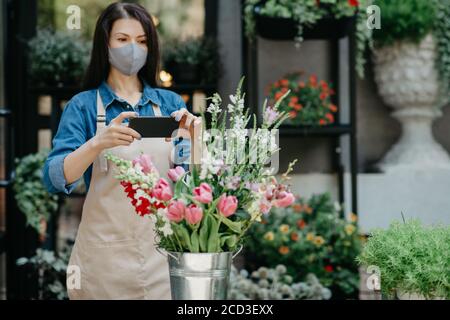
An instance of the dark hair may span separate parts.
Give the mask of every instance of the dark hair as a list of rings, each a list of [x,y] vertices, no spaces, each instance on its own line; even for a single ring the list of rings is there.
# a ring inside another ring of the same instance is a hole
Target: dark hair
[[[126,18],[134,18],[140,22],[146,34],[148,51],[147,60],[144,66],[138,73],[139,78],[146,81],[150,85],[154,87],[158,86],[160,56],[158,38],[156,28],[150,15],[145,8],[138,4],[130,3],[122,3],[116,2],[108,6],[101,14],[97,21],[94,36],[90,62],[86,72],[83,86],[85,90],[97,88],[107,77],[109,73],[108,45],[110,33],[114,22],[119,19]]]

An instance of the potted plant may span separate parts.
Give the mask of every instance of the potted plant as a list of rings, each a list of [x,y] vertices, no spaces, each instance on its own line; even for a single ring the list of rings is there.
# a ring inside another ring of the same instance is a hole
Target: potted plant
[[[314,126],[323,126],[335,123],[335,114],[338,110],[337,106],[331,102],[331,98],[335,93],[330,84],[323,80],[318,81],[317,76],[313,74],[309,76],[307,80],[302,80],[302,72],[296,72],[287,75],[268,86],[267,91],[270,101],[274,102],[284,94],[290,90],[290,94],[280,103],[280,109],[288,113],[289,117],[285,122],[286,125],[290,125],[297,126],[301,125]]]
[[[56,214],[58,207],[58,195],[49,193],[43,184],[42,179],[42,168],[48,155],[48,150],[44,150],[35,154],[31,154],[16,160],[15,178],[13,188],[18,207],[26,217],[27,224],[36,230],[40,237],[41,241],[45,240],[47,223],[52,214]]]
[[[182,166],[169,170],[168,176],[174,183],[173,190],[168,181],[159,176],[158,170],[153,165],[149,156],[144,154],[137,159],[122,159],[108,153],[104,156],[118,166],[117,177],[139,215],[153,219],[158,237],[157,246],[167,252],[171,278],[171,291],[173,299],[222,299],[226,297],[232,257],[238,251],[249,228],[273,207],[284,207],[290,205],[295,198],[284,183],[295,162],[291,163],[279,182],[265,164],[278,149],[275,141],[276,129],[286,118],[286,113],[278,110],[279,103],[284,97],[272,107],[267,107],[270,116],[266,117],[260,128],[256,128],[256,118],[253,117],[253,131],[249,133],[246,128],[251,118],[244,106],[244,95],[241,90],[242,79],[235,94],[230,96],[230,101],[225,112],[221,109],[222,99],[217,93],[212,96],[212,101],[206,111],[211,114],[211,128],[207,131],[203,129],[200,135],[201,157],[199,163],[194,162],[190,171],[185,172]],[[222,148],[224,141],[227,149]],[[243,149],[249,152],[240,153]]]
[[[450,31],[450,23],[448,17],[450,13],[450,1],[408,0],[397,1],[385,0],[377,0],[373,3],[380,7],[383,17],[381,30],[375,30],[373,34],[374,44],[373,54],[375,78],[379,93],[385,103],[394,109],[392,115],[402,123],[402,135],[400,139],[389,151],[378,165],[381,171],[388,172],[403,170],[416,170],[436,168],[450,169],[450,158],[446,151],[434,139],[432,133],[432,122],[441,115],[441,107],[447,103],[450,96],[450,39],[448,35]]]
[[[261,267],[250,274],[247,270],[243,269],[239,271],[233,266],[230,281],[229,299],[236,300],[266,300],[270,299],[281,300],[299,300],[303,299],[312,300],[328,300],[331,296],[331,291],[322,285],[314,274],[308,274],[303,282],[294,282],[293,277],[288,274],[286,266],[280,264],[273,268]]]
[[[52,87],[74,86],[79,84],[84,73],[88,61],[90,46],[72,33],[59,31],[52,31],[48,29],[37,30],[36,36],[28,41],[29,53],[28,57],[29,65],[30,84],[35,87]]]
[[[175,84],[215,84],[219,76],[220,66],[217,43],[213,39],[205,37],[192,38],[179,42],[175,42],[167,45],[163,56],[164,64],[168,72],[173,76]]]
[[[425,226],[418,220],[410,220],[402,222],[395,221],[386,230],[378,229],[372,232],[361,254],[357,259],[359,263],[365,266],[375,266],[378,270],[382,293],[388,297],[394,297],[399,294],[403,296],[407,295],[429,299],[440,298],[450,299],[450,228],[442,226]]]
[[[256,34],[272,40],[295,40],[297,48],[304,39],[313,38],[319,39],[342,38],[352,30],[352,24],[356,23],[356,34],[357,44],[356,63],[355,67],[360,76],[363,76],[365,60],[364,55],[367,45],[371,46],[371,30],[367,28],[365,10],[372,0],[329,0],[325,1],[307,0],[290,1],[276,0],[246,0],[244,12],[245,32],[249,39],[253,39]]]

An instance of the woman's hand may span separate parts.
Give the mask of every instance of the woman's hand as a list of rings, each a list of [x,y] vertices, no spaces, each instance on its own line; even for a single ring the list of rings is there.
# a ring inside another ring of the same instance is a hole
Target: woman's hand
[[[189,112],[184,108],[179,110],[172,113],[171,116],[175,118],[175,120],[179,122],[179,129],[177,133],[176,137],[182,137],[191,140],[191,164],[199,164],[200,162],[202,150],[201,140],[202,130],[202,118],[195,116]],[[171,141],[171,138],[166,138],[166,141]]]
[[[141,139],[141,135],[136,131],[123,124],[122,123],[124,119],[137,117],[137,114],[134,112],[122,112],[107,125],[104,130],[94,137],[95,141],[94,142],[96,147],[100,150],[111,148],[117,146],[128,146],[136,139]]]
[[[200,131],[202,123],[202,119],[193,115],[189,111],[184,108],[176,111],[171,114],[174,119],[179,122],[179,129],[176,137],[182,137],[188,139],[193,139],[197,136]],[[171,138],[166,138],[166,141],[171,141]]]

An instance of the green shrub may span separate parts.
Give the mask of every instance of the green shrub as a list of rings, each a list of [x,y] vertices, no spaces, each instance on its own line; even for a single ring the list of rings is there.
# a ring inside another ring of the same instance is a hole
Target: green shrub
[[[38,30],[37,35],[28,42],[29,52],[29,63],[30,83],[34,86],[67,86],[79,84],[83,76],[89,58],[90,46],[79,38],[68,32],[59,31],[55,32],[47,29]]]
[[[25,214],[28,225],[40,232],[40,224],[42,220],[48,221],[51,215],[57,211],[58,205],[58,195],[49,193],[43,184],[42,179],[42,168],[48,156],[48,151],[46,150],[37,153],[28,155],[20,159],[16,159],[15,178],[13,188],[18,208]]]
[[[386,295],[392,297],[396,290],[405,293],[420,294],[427,298],[443,297],[450,300],[450,227],[425,227],[417,220],[410,220],[403,223],[397,221],[391,224],[389,228],[385,230],[378,229],[371,234],[361,254],[358,258],[359,263],[366,266],[375,266],[379,268],[382,292]]]

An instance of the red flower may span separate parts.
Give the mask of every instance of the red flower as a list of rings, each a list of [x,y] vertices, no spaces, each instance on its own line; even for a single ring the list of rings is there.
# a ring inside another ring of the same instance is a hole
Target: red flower
[[[337,106],[333,104],[330,104],[329,107],[330,111],[335,112],[337,112]]]
[[[325,116],[329,121],[330,123],[334,122],[334,117],[331,113],[327,113]]]
[[[322,100],[326,99],[327,95],[327,93],[325,92],[321,92],[320,96],[318,97]]]
[[[333,272],[333,266],[329,265],[326,265],[324,268],[325,271],[329,273]]]
[[[136,212],[141,216],[146,216],[144,215],[150,214],[150,208],[149,210],[150,205],[150,201],[147,199],[142,197],[138,199],[141,201],[140,205],[135,207]]]
[[[355,7],[359,6],[359,4],[358,0],[348,0],[349,5],[353,7]]]
[[[319,121],[319,125],[325,125],[326,123],[327,122],[323,119],[320,119]]]
[[[289,85],[289,81],[286,79],[281,79],[280,82],[281,86],[283,86],[287,87]]]
[[[291,118],[295,118],[297,116],[297,112],[295,111],[290,111],[289,114],[290,119]]]

